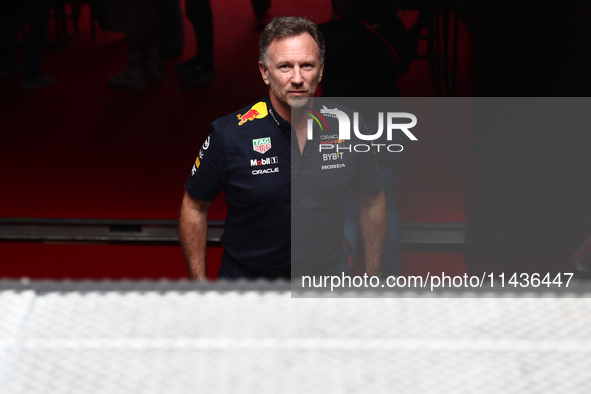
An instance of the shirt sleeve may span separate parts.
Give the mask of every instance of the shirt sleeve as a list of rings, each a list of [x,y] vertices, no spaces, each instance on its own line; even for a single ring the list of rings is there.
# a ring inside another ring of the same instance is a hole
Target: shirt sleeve
[[[189,177],[185,184],[185,189],[189,194],[193,198],[204,201],[213,201],[217,196],[225,187],[227,177],[226,170],[226,154],[225,143],[222,133],[215,131],[212,126],[211,132],[203,144],[194,163]]]

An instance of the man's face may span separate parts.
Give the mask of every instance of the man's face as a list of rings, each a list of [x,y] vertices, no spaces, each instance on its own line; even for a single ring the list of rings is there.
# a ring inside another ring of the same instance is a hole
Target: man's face
[[[292,106],[292,98],[305,97],[313,97],[322,76],[323,66],[320,62],[318,48],[313,38],[307,32],[299,35],[274,40],[268,48],[268,56],[269,62],[268,67],[259,62],[259,68],[264,81],[270,88],[272,96],[285,106]],[[293,104],[297,106],[305,104],[306,100],[294,100]]]

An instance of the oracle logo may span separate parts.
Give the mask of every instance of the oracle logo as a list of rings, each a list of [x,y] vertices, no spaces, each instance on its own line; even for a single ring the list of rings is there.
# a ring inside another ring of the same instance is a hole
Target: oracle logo
[[[252,170],[252,174],[254,175],[267,174],[272,173],[279,172],[279,168],[277,167],[273,168],[269,168],[262,170]]]

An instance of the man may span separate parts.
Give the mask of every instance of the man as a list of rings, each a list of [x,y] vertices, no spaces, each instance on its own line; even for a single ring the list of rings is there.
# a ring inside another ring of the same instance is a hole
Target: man
[[[127,48],[127,66],[123,72],[108,79],[108,85],[114,88],[137,90],[146,89],[146,80],[161,81],[165,79],[165,72],[160,54],[160,50],[158,46],[157,15],[155,7],[155,0],[106,0],[105,30],[125,33],[125,40]]]
[[[213,80],[215,74],[214,67],[214,50],[213,21],[210,3],[210,0],[185,0],[185,9],[187,17],[191,22],[195,38],[197,42],[197,50],[194,56],[186,62],[174,65],[175,72],[182,74],[186,74],[181,81],[182,85],[187,87],[198,86]]]
[[[303,18],[289,17],[277,17],[267,26],[261,35],[259,68],[263,80],[269,89],[269,96],[255,104],[215,121],[211,126],[211,133],[201,148],[185,187],[179,226],[180,240],[191,277],[196,280],[205,280],[205,262],[207,214],[213,200],[223,189],[229,207],[222,242],[224,249],[219,277],[229,279],[243,277],[292,278],[292,262],[302,269],[297,274],[308,273],[307,267],[317,262],[307,259],[321,257],[323,272],[339,268],[336,263],[346,261],[342,246],[342,207],[344,194],[352,186],[348,179],[353,177],[360,187],[370,185],[368,195],[356,194],[360,212],[362,229],[367,243],[367,274],[378,275],[385,231],[385,205],[373,156],[365,155],[363,159],[363,173],[357,169],[362,169],[360,156],[350,156],[348,163],[346,180],[339,181],[337,202],[327,209],[332,213],[325,215],[311,189],[320,185],[301,182],[304,176],[312,181],[315,177],[303,170],[318,160],[317,134],[314,141],[307,141],[307,132],[304,121],[296,121],[292,128],[292,104],[302,106],[313,105],[313,96],[322,77],[324,58],[324,41],[315,23]],[[295,237],[297,245],[292,245],[292,236],[302,231],[310,222],[312,228],[305,228],[306,234],[316,234],[323,225],[317,226],[312,221],[318,217],[333,217],[335,210],[341,212],[335,223],[341,232],[320,248],[311,248],[321,254],[305,254],[306,239]],[[296,190],[291,194],[293,185],[303,185],[306,189]],[[324,177],[332,175],[335,182],[339,179],[338,174],[323,173]],[[309,222],[302,222],[302,218],[311,218]]]
[[[416,43],[413,36],[406,30],[391,3],[380,0],[333,0],[333,20],[319,26],[327,45],[327,55],[326,76],[322,82],[322,94],[328,97],[396,97],[400,95],[397,82],[399,76],[408,70],[415,51]],[[376,153],[378,161],[382,187],[386,200],[388,224],[387,238],[382,265],[382,275],[387,276],[397,276],[400,270],[398,259],[400,247],[401,223],[395,200],[395,189],[397,174],[404,152],[389,152],[383,149]],[[353,250],[357,251],[357,211],[351,192],[345,198],[345,234]],[[355,109],[369,116],[375,123],[369,129],[377,130],[375,114],[394,110],[398,105],[393,99],[381,101],[383,108],[373,100],[363,103]],[[396,129],[393,141],[385,141],[385,135],[375,143],[394,143],[403,144],[407,139],[402,131]]]
[[[23,73],[21,87],[27,90],[53,85],[57,79],[53,76],[45,75],[39,70],[44,54],[51,8],[53,2],[49,0],[19,0],[21,1],[5,2],[0,8],[0,17],[3,17],[3,22],[0,28],[0,79],[7,79],[16,74],[20,71],[20,67],[16,62],[13,51],[15,47],[19,32],[23,30],[27,18],[29,26],[27,40],[23,43],[24,56]]]

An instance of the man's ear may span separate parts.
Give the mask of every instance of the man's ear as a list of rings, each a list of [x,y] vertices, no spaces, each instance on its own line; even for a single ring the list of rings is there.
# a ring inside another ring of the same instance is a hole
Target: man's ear
[[[323,71],[324,67],[324,63],[322,63],[319,76],[319,83],[322,79]]]
[[[266,66],[261,62],[259,60],[258,64],[260,73],[261,73],[262,78],[266,85],[269,85],[268,70]]]

